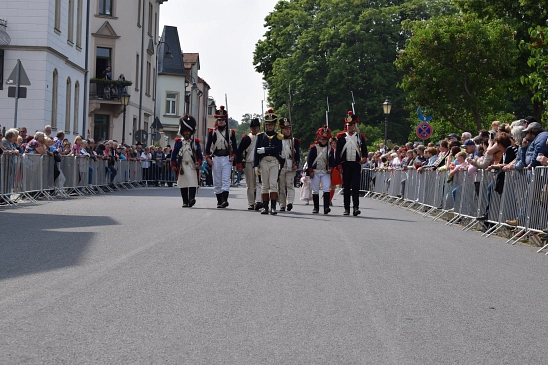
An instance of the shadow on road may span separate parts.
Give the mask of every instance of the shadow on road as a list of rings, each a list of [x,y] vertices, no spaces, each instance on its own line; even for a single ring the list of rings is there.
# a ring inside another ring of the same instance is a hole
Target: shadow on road
[[[112,225],[119,224],[114,220],[107,217],[85,216],[73,216],[50,214],[25,214],[22,222],[22,215],[16,214],[3,214],[2,219],[2,229],[0,233],[0,280],[41,272],[77,265],[91,241],[94,232],[63,232],[59,229],[68,229],[77,227],[80,231],[86,227]]]

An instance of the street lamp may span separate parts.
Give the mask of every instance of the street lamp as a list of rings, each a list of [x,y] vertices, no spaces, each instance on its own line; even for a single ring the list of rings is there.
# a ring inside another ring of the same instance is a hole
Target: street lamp
[[[159,41],[156,48],[156,66],[154,94],[154,108],[153,117],[154,117],[153,121],[156,122],[157,116],[156,117],[157,105],[157,98],[158,78],[159,71],[158,68],[158,59],[159,47],[162,43],[163,44],[167,47],[167,49],[164,53],[164,59],[173,59],[173,56],[167,43],[163,41]]]
[[[385,151],[387,148],[387,141],[388,121],[388,117],[390,113],[392,104],[388,98],[388,96],[383,104],[382,103],[384,113],[385,115],[385,126],[384,139],[384,143]]]
[[[126,106],[129,104],[130,96],[125,89],[124,90],[120,95],[120,101],[124,108],[123,109],[123,122],[122,141],[122,145],[125,145],[125,136],[126,116]]]

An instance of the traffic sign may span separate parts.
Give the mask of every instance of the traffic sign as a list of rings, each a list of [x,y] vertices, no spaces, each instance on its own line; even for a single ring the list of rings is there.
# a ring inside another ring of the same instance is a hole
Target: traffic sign
[[[138,130],[135,134],[135,140],[140,143],[146,143],[147,141],[148,136],[146,131],[141,129],[142,130]]]
[[[18,98],[26,98],[27,96],[27,88],[25,87],[19,87],[18,94]],[[16,96],[16,89],[18,89],[14,86],[9,86],[8,89],[8,97],[13,98],[17,97]]]
[[[19,86],[30,86],[31,84],[29,79],[23,67],[22,63],[18,60],[17,64],[8,78],[7,77],[6,84],[8,85],[12,85],[16,86],[17,75],[18,67],[19,69]]]
[[[431,137],[433,130],[432,126],[427,122],[422,122],[417,126],[416,131],[416,135],[421,139],[425,140]]]
[[[422,109],[420,107],[417,109],[418,119],[422,122],[427,122],[431,120],[432,118],[432,116],[425,116],[423,113]]]
[[[162,135],[158,132],[153,132],[151,135],[152,140],[155,142],[160,140],[161,136]]]

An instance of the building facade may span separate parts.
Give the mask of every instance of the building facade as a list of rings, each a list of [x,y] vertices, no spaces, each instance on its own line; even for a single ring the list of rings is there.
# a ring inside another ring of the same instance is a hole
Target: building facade
[[[130,144],[138,142],[149,144],[156,142],[151,139],[151,128],[154,118],[154,100],[156,84],[157,55],[159,48],[158,24],[160,7],[166,0],[91,0],[90,35],[90,56],[89,65],[90,75],[88,123],[87,135],[94,138],[113,139]],[[120,95],[125,92],[130,95],[129,103],[126,107],[125,119]]]
[[[0,46],[0,52],[4,54],[0,61],[3,77],[0,77],[0,124],[4,127],[27,127],[29,134],[43,129],[45,125],[51,125],[54,133],[62,130],[71,141],[77,133],[82,135],[85,123],[84,112],[86,100],[85,90],[86,81],[86,31],[88,15],[85,0],[19,0],[15,1],[1,0],[2,16],[7,24],[4,30],[12,40],[8,44]],[[19,59],[30,83],[27,87],[27,97],[18,100],[17,119],[15,121],[15,98],[8,97],[8,86],[6,82],[16,65]]]

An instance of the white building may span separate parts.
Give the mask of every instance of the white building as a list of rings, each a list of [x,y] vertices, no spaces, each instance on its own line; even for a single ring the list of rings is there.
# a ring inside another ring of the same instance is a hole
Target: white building
[[[0,124],[4,127],[26,127],[31,135],[37,130],[43,130],[45,125],[51,125],[54,131],[65,131],[68,138],[72,140],[75,135],[83,133],[85,97],[84,92],[86,69],[86,31],[87,21],[86,2],[82,0],[0,0],[1,16],[7,23],[6,31],[11,39],[10,45],[0,46],[4,54],[0,61],[3,73],[0,82]],[[31,84],[27,89],[27,97],[18,101],[17,123],[14,119],[15,109],[15,98],[8,98],[7,79],[16,65],[19,58]]]

